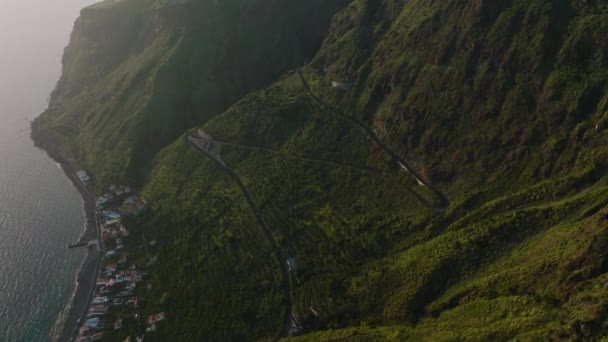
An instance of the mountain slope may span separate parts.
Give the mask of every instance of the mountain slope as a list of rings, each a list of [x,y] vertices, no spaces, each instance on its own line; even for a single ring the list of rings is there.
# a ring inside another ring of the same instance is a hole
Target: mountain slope
[[[295,340],[528,340],[593,338],[608,334],[608,297],[605,290],[608,268],[608,146],[608,41],[604,33],[608,24],[608,6],[600,1],[490,1],[355,0],[335,15],[318,51],[300,71],[319,101],[310,95],[297,72],[283,72],[299,63],[307,53],[285,56],[284,49],[252,56],[276,56],[278,61],[294,60],[260,80],[259,66],[241,69],[231,84],[240,90],[209,113],[206,102],[219,94],[193,91],[191,83],[182,86],[192,97],[192,112],[203,113],[193,121],[159,114],[159,128],[166,119],[181,127],[161,141],[176,140],[156,155],[142,191],[152,210],[132,223],[134,233],[160,242],[144,313],[167,312],[167,323],[152,336],[159,340],[265,340],[285,337],[285,331],[303,335]],[[201,54],[185,36],[162,42],[152,55],[173,49],[182,51],[182,59]],[[127,164],[87,146],[90,154],[73,156],[92,168],[112,160],[125,173]],[[214,138],[222,162],[193,145],[191,137],[201,138],[199,128]],[[125,131],[122,141],[133,146],[164,146],[151,144],[149,131]],[[145,104],[162,102],[180,89],[162,81]],[[243,51],[227,49],[222,61],[241,58]],[[415,179],[388,151],[392,151],[414,169]],[[61,96],[77,96],[61,90],[61,82],[53,105],[62,106]],[[131,93],[116,90],[135,108],[140,108]],[[227,67],[209,64],[211,72],[231,74]],[[353,85],[346,91],[331,87],[334,81]],[[165,78],[183,74],[168,66]],[[47,113],[37,123],[43,126],[54,115]],[[227,10],[249,2],[232,1]],[[109,170],[104,179],[121,176]],[[158,60],[150,60],[150,68],[158,68]],[[296,24],[294,33],[308,28]],[[141,147],[126,155],[140,155]],[[271,28],[259,37],[274,34]],[[228,26],[235,18],[224,17]]]
[[[294,257],[299,267],[292,273],[294,314],[307,331],[365,324],[388,325],[383,329],[364,328],[311,335],[311,340],[381,334],[388,339],[423,338],[449,339],[568,338],[581,334],[602,334],[606,328],[606,298],[601,290],[604,280],[606,254],[602,249],[606,226],[607,156],[604,120],[607,108],[605,42],[601,35],[608,13],[602,4],[571,2],[559,6],[543,1],[482,2],[356,1],[335,17],[322,49],[304,72],[315,93],[328,103],[373,128],[382,141],[408,161],[453,201],[445,214],[430,213],[408,189],[424,192],[409,175],[397,167],[362,131],[324,110],[307,96],[296,75],[290,75],[266,90],[249,96],[203,127],[218,141],[231,143],[222,147],[221,158],[246,181],[268,220],[275,223],[275,239]],[[180,141],[162,154],[145,192],[159,217],[169,216],[176,202],[183,207],[185,198],[198,198],[209,185],[180,189],[182,162],[208,172],[214,164]],[[348,170],[297,158],[352,164],[378,172]],[[331,89],[330,81],[353,81],[355,86],[347,93]],[[204,176],[200,184],[217,184],[214,177]],[[216,236],[217,230],[200,228],[200,233]],[[240,193],[232,192],[233,201],[239,201]]]
[[[173,1],[129,0],[125,1],[105,1],[85,9],[76,23],[70,46],[65,50],[63,75],[52,95],[49,109],[34,122],[33,136],[39,144],[55,150],[90,169],[99,186],[121,181],[140,183],[145,178],[150,161],[156,153],[193,125],[203,123],[252,90],[264,87],[285,71],[300,64],[317,49],[332,16],[347,1],[311,1],[281,5],[281,1]]]

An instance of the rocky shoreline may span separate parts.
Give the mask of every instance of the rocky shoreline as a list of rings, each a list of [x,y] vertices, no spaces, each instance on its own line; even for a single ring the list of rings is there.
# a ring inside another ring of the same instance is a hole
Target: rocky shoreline
[[[68,312],[61,328],[53,338],[54,341],[71,341],[76,335],[79,320],[84,319],[94,292],[96,279],[99,271],[99,267],[101,260],[101,251],[94,247],[89,247],[87,253],[87,255],[78,273],[77,280],[76,289],[70,303],[67,303]],[[60,165],[62,169],[73,185],[82,197],[86,221],[86,227],[80,239],[81,242],[97,239],[99,235],[99,229],[96,216],[95,207],[95,199],[93,194],[81,184],[75,174],[75,170],[67,160],[41,139],[40,135],[36,135],[36,130],[33,124],[31,137],[36,146],[46,152],[49,157]]]

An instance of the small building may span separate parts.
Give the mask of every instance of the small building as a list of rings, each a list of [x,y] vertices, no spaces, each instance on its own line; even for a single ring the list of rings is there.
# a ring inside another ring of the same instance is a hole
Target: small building
[[[99,290],[99,293],[103,295],[105,294],[109,294],[111,292],[110,287],[106,286],[106,284],[104,283]]]
[[[97,317],[96,318],[92,318],[87,320],[84,325],[86,327],[97,329],[100,325],[101,323],[101,319]]]
[[[109,300],[109,298],[107,297],[95,297],[91,303],[96,305],[97,304],[104,304],[108,302]]]
[[[113,211],[104,211],[103,213],[104,217],[108,220],[116,220],[121,218],[121,214]]]
[[[114,325],[114,329],[117,330],[121,329],[123,325],[123,321],[122,319],[118,319],[115,323]]]
[[[345,91],[350,89],[351,87],[352,89],[353,83],[351,82],[344,82],[332,81],[332,87],[337,89]]]
[[[88,342],[89,341],[90,342],[99,341],[103,339],[104,334],[103,332],[99,332],[94,334],[89,338]]]
[[[150,324],[153,324],[164,320],[165,318],[165,314],[166,313],[162,312],[161,313],[154,315],[149,316],[147,321],[149,325]]]
[[[128,230],[123,227],[121,227],[120,232],[121,233],[123,237],[128,237],[129,235],[129,234]]]
[[[110,229],[117,228],[120,224],[121,223],[120,219],[111,219],[113,220],[108,220],[103,223],[102,226],[103,229]]]
[[[103,287],[107,286],[107,284],[109,279],[105,278],[98,278],[96,282],[96,286],[105,286]],[[103,293],[102,291],[101,293]]]
[[[78,170],[80,171],[76,171],[76,175],[81,182],[85,185],[89,185],[91,181],[91,180],[88,174],[83,170]]]
[[[294,270],[296,267],[295,259],[291,258],[286,261],[286,263],[289,271],[290,271]]]
[[[81,327],[79,330],[79,334],[76,341],[87,341],[89,336],[91,335],[91,329],[88,327]]]

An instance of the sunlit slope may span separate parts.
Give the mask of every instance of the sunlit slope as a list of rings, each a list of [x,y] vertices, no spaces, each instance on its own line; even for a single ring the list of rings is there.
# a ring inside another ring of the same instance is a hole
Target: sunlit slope
[[[479,1],[442,3],[357,1],[336,16],[321,51],[303,71],[314,91],[324,101],[372,128],[379,138],[451,199],[447,213],[430,212],[410,191],[422,189],[360,130],[319,107],[306,93],[297,76],[292,74],[264,91],[250,95],[202,128],[224,145],[220,156],[244,180],[268,221],[275,222],[275,238],[299,264],[293,272],[293,311],[306,331],[364,325],[364,327],[309,335],[311,340],[356,339],[357,334],[373,339],[445,339],[568,338],[605,332],[606,300],[602,286],[605,272],[606,186],[607,155],[605,132],[607,105],[606,40],[600,37],[608,15],[602,4],[569,2],[560,7],[544,1],[513,1],[497,5]],[[176,203],[183,208],[181,199],[205,195],[204,190],[180,187],[182,163],[200,163],[197,169],[213,168],[214,163],[181,140],[162,153],[146,191],[160,218],[170,215]],[[354,82],[353,88],[345,93],[331,87],[331,81]],[[372,172],[324,163],[329,162],[368,167]],[[214,177],[205,176],[203,181],[215,184]],[[234,200],[241,198],[239,191],[232,191]]]
[[[297,77],[293,76],[265,91],[249,96],[225,113],[208,123],[203,129],[223,144],[221,156],[228,166],[243,179],[261,212],[274,230],[274,238],[298,265],[291,275],[293,312],[305,328],[311,330],[362,324],[391,325],[400,322],[403,328],[387,327],[388,336],[449,337],[468,336],[480,340],[497,336],[505,338],[525,334],[544,337],[573,336],[579,332],[581,322],[595,322],[600,330],[605,302],[602,287],[606,256],[601,242],[608,224],[606,209],[608,190],[603,167],[596,164],[570,174],[509,190],[492,184],[475,187],[456,197],[447,213],[436,213],[423,206],[411,192],[421,188],[410,176],[377,152],[361,131],[343,126],[341,121],[318,109],[299,87]],[[161,237],[166,226],[181,227],[184,234],[202,234],[219,241],[220,237],[233,241],[231,253],[272,255],[261,234],[254,238],[233,236],[240,230],[232,225],[217,228],[224,220],[250,216],[251,210],[232,181],[224,177],[217,165],[181,139],[162,153],[144,196],[153,204],[155,231]],[[157,271],[174,269],[179,266],[170,257]],[[574,294],[578,289],[595,298],[592,305]],[[231,199],[211,204],[206,200],[218,193]],[[187,313],[165,304],[163,310],[174,311],[175,317],[184,317]],[[311,335],[331,339],[352,331]],[[245,299],[240,304],[264,305],[265,301]],[[211,222],[215,222],[194,229],[191,222]],[[200,298],[215,297],[217,292],[199,293]],[[228,275],[220,273],[204,280],[222,279]],[[208,213],[226,207],[232,208],[230,212]],[[231,202],[239,203],[240,213],[234,212]],[[250,229],[260,234],[259,228],[251,220]],[[275,312],[281,312],[283,303],[276,302]],[[233,307],[228,316],[238,320]],[[211,261],[201,260],[198,267],[204,267]],[[159,222],[169,217],[173,220],[167,225]],[[272,271],[278,280],[279,265]],[[281,320],[274,318],[276,330]],[[228,292],[225,301],[236,293]],[[189,275],[179,273],[178,280]]]
[[[152,204],[151,232],[161,238],[170,234],[164,227],[173,226],[183,234],[201,234],[208,241],[187,252],[198,253],[213,246],[214,259],[198,258],[195,267],[210,267],[216,258],[234,263],[226,269],[239,269],[239,286],[247,285],[257,296],[241,298],[239,307],[216,306],[211,312],[194,315],[190,311],[168,305],[162,307],[178,319],[180,327],[190,319],[205,321],[220,313],[227,318],[222,324],[202,325],[195,336],[213,336],[221,328],[241,319],[239,312],[253,304],[261,315],[271,303],[276,316],[263,316],[247,324],[273,323],[275,331],[267,330],[263,336],[270,336],[281,328],[281,320],[275,313],[281,313],[288,299],[300,322],[315,326],[347,324],[363,310],[354,305],[363,299],[348,291],[350,279],[360,275],[370,261],[387,254],[386,246],[400,240],[393,237],[412,234],[412,225],[425,221],[420,214],[424,207],[409,193],[416,183],[381,155],[374,155],[365,138],[358,130],[340,125],[340,121],[318,110],[301,89],[296,76],[260,92],[247,97],[225,113],[212,120],[203,129],[223,143],[220,157],[242,180],[267,223],[273,231],[273,237],[287,258],[295,260],[296,268],[291,272],[292,293],[274,304],[262,298],[269,293],[260,287],[263,282],[250,278],[256,269],[244,267],[249,262],[263,262],[278,282],[279,266],[269,264],[274,258],[255,220],[251,220],[246,234],[231,222],[239,217],[251,217],[252,209],[246,205],[242,193],[216,164],[182,139],[160,154],[156,168],[143,196]],[[202,282],[222,282],[224,287],[237,285],[227,284],[228,274],[218,273],[200,278]],[[175,268],[180,263],[173,258],[166,258],[155,271],[161,274]],[[223,295],[215,291],[198,293],[203,303]],[[186,285],[191,275],[180,272],[174,276]],[[223,293],[226,302],[243,291]],[[256,329],[245,326],[243,332],[248,336]],[[322,318],[315,317],[311,308]],[[210,200],[219,196],[222,200]]]

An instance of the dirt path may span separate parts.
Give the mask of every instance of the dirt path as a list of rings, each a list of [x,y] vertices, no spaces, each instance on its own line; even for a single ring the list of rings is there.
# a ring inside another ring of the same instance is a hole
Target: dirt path
[[[240,189],[255,217],[263,231],[266,238],[270,244],[279,263],[280,263],[282,280],[281,279],[281,284],[286,302],[285,307],[285,321],[282,328],[281,327],[280,337],[286,337],[290,335],[292,323],[292,310],[291,287],[291,283],[287,264],[287,260],[278,246],[271,232],[260,211],[256,206],[248,190],[238,175],[229,168],[224,165],[214,157],[210,155],[195,142],[197,141],[188,137],[187,141],[219,166],[233,179]]]
[[[308,158],[295,156],[279,151],[257,146],[238,144],[216,139],[214,137],[213,141],[218,143],[221,145],[257,151],[262,151],[282,156],[287,158],[299,160],[306,162],[323,164],[332,166],[345,168],[359,172],[370,174],[374,176],[383,178],[384,179],[388,179],[385,173],[379,170],[362,167],[355,165],[332,161]],[[431,210],[436,210],[436,208],[413,189],[406,187],[405,189],[419,201],[422,205]]]
[[[282,156],[283,157],[313,163],[323,164],[336,167],[345,168],[367,173],[372,173],[377,175],[382,174],[381,170],[374,169],[346,163],[329,160],[310,158],[298,156],[293,155],[276,150],[271,149],[259,146],[247,145],[233,143],[218,139],[214,138],[213,141],[218,143],[221,145],[234,147],[246,149],[256,151],[262,151]]]
[[[391,158],[413,177],[420,185],[429,189],[441,199],[441,203],[435,207],[429,207],[428,202],[424,201],[423,204],[433,210],[438,211],[446,211],[450,203],[448,198],[442,193],[436,189],[422,178],[407,162],[398,156],[395,152],[382,142],[371,128],[358,121],[334,108],[322,100],[314,94],[309,84],[302,73],[301,69],[298,69],[297,72],[300,78],[302,84],[307,93],[324,109],[364,131],[376,144],[378,146],[391,156]],[[416,197],[420,200],[421,198],[418,194]]]

